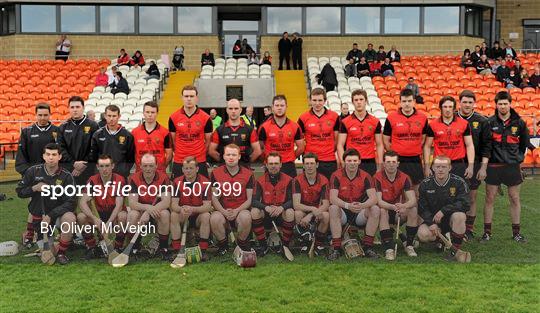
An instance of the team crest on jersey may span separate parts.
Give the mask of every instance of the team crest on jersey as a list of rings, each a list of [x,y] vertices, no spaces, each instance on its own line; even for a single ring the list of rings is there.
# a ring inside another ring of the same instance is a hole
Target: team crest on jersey
[[[155,143],[158,144],[160,143],[160,138],[159,137],[155,137],[153,138]]]
[[[54,132],[53,130],[52,135],[55,140],[57,139],[57,132]]]
[[[119,144],[124,144],[125,142],[126,137],[124,136],[119,136],[118,140],[119,142]]]
[[[511,127],[512,136],[513,135],[515,135],[517,133],[518,127],[515,126]]]
[[[369,132],[372,132],[373,131],[373,127],[374,126],[370,125],[368,127]]]
[[[83,131],[85,134],[89,134],[91,127],[89,126],[84,126]]]
[[[326,121],[327,126],[331,126],[331,122],[330,121]]]
[[[292,137],[292,132],[291,131],[287,131],[289,132],[287,133],[288,137]]]
[[[200,121],[195,121],[195,124],[198,128],[201,124]]]
[[[449,188],[450,194],[450,196],[455,196],[456,192],[456,188],[455,187],[451,187]]]
[[[420,125],[422,124],[418,121],[415,121],[415,125],[418,127],[422,126]]]
[[[62,185],[63,181],[61,179],[57,179],[55,182],[56,185]]]
[[[474,121],[472,124],[472,125],[474,129],[478,129],[479,123],[480,122]]]

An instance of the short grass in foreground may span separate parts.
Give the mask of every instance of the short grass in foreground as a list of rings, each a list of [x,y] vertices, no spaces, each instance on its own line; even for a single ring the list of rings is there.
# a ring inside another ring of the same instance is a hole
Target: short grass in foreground
[[[81,311],[120,312],[156,311],[215,312],[472,312],[540,312],[540,209],[539,199],[540,179],[525,181],[522,190],[522,230],[530,243],[522,245],[512,243],[507,198],[497,197],[494,227],[494,239],[488,244],[470,243],[463,246],[473,254],[473,264],[447,264],[439,254],[427,247],[420,247],[417,259],[408,259],[400,248],[397,262],[359,260],[354,262],[343,259],[331,264],[320,257],[313,260],[298,255],[294,263],[287,263],[277,256],[270,255],[260,260],[256,268],[245,270],[235,266],[229,256],[202,264],[190,265],[180,270],[171,269],[167,263],[154,261],[132,264],[118,270],[98,260],[88,262],[80,261],[82,250],[70,254],[73,262],[64,267],[57,265],[50,267],[42,265],[37,258],[9,257],[0,258],[0,312],[54,311],[59,312]],[[18,240],[25,226],[26,200],[16,199],[14,184],[0,185],[0,191],[15,199],[0,202],[0,241]],[[477,233],[481,233],[482,217],[480,212],[476,222]],[[482,199],[485,191],[482,186],[480,191]],[[483,198],[479,207],[483,208]]]

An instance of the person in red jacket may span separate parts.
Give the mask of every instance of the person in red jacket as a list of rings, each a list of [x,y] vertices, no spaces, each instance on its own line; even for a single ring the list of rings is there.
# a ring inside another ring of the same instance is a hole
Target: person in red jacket
[[[139,50],[137,50],[130,60],[130,65],[136,67],[141,66],[139,67],[143,67],[145,65],[145,61],[144,56],[143,56],[141,51]]]
[[[100,73],[96,76],[95,85],[96,86],[101,86],[105,87],[108,86],[109,77],[106,73],[106,68],[102,67],[101,69],[100,67]]]
[[[120,52],[120,54],[117,59],[117,66],[126,65],[130,66],[130,60],[131,60],[129,56],[126,52],[125,49],[121,49]]]

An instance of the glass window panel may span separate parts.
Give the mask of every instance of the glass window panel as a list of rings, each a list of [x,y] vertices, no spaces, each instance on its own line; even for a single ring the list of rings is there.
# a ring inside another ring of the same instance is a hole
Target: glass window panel
[[[149,6],[140,6],[139,9],[139,27],[140,33],[173,33],[173,7]]]
[[[21,32],[56,32],[56,6],[52,5],[21,5]]]
[[[135,33],[134,12],[134,6],[100,6],[100,22],[101,32],[106,33]]]
[[[341,7],[307,7],[306,10],[306,33],[317,34],[333,34],[340,33],[341,25]]]
[[[363,34],[380,33],[380,7],[346,7],[346,19],[345,32],[349,34]]]
[[[481,24],[482,14],[481,10],[477,8],[468,7],[466,8],[465,17],[465,25],[466,33],[467,35],[480,36],[481,34]]]
[[[95,32],[96,28],[95,17],[95,6],[61,6],[61,32]]]
[[[385,33],[390,34],[419,34],[420,7],[385,7],[385,19],[384,23],[385,27]]]
[[[227,21],[223,21],[223,23],[222,27],[224,31],[258,31],[259,27],[259,22],[257,21],[251,21],[229,20],[225,20]]]
[[[178,33],[212,33],[212,7],[178,7]]]
[[[424,22],[424,33],[451,34],[455,34],[459,33],[459,7],[425,7]]]
[[[299,32],[297,33],[302,33],[302,9],[298,7],[269,7],[267,11],[267,32],[271,34],[281,34],[286,31],[290,33]]]

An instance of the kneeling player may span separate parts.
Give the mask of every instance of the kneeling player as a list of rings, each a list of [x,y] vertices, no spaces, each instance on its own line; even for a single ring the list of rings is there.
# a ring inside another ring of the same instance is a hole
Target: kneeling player
[[[124,178],[120,174],[113,173],[114,165],[112,158],[107,155],[101,155],[98,159],[97,164],[98,174],[91,176],[87,183],[88,192],[82,196],[79,203],[81,211],[77,216],[78,225],[92,225],[102,233],[106,231],[102,226],[109,228],[113,225],[125,225],[127,217],[127,213],[124,206],[124,198],[121,193],[121,189],[126,183]],[[93,232],[84,232],[83,235],[87,249],[84,259],[89,260],[97,256],[95,248],[96,242]],[[125,233],[121,231],[116,234],[114,247],[118,250],[122,248],[124,243]],[[98,214],[95,216],[88,204],[93,201]],[[93,189],[99,189],[99,191]]]
[[[251,249],[248,237],[251,230],[251,216],[249,210],[252,202],[253,188],[253,176],[251,170],[243,166],[239,166],[240,154],[240,148],[234,144],[230,144],[224,147],[223,157],[225,164],[213,170],[211,175],[212,189],[212,204],[215,210],[211,215],[210,220],[212,232],[218,241],[218,255],[223,255],[227,253],[228,247],[228,241],[226,237],[226,229],[236,226],[238,232],[237,239],[237,243],[240,249],[244,251],[250,251]]]
[[[59,145],[50,143],[45,146],[43,153],[44,164],[36,165],[31,167],[25,171],[22,181],[18,185],[16,189],[17,193],[20,198],[25,198],[32,197],[29,206],[29,213],[36,217],[34,228],[42,230],[46,227],[52,236],[51,228],[55,225],[57,220],[60,219],[60,228],[61,234],[56,258],[57,262],[63,265],[67,264],[70,260],[66,257],[65,253],[71,242],[73,235],[73,230],[76,219],[74,212],[76,201],[76,197],[70,197],[64,192],[54,200],[41,195],[45,190],[44,186],[61,186],[62,190],[66,191],[68,186],[74,188],[74,180],[71,174],[59,166],[59,162],[62,156]],[[43,239],[43,233],[39,232],[38,235],[39,239]],[[41,224],[38,217],[42,217]]]
[[[369,174],[359,168],[360,162],[360,157],[359,152],[355,149],[349,149],[343,154],[344,169],[340,169],[333,174],[330,180],[330,189],[329,196],[331,205],[329,209],[333,251],[328,256],[328,260],[335,260],[341,256],[342,230],[342,226],[348,223],[361,227],[365,226],[365,235],[362,240],[365,256],[371,258],[378,258],[378,255],[372,250],[375,233],[379,224],[380,210],[377,206],[377,199],[375,187]]]
[[[415,193],[409,176],[398,169],[399,163],[399,157],[394,151],[386,151],[383,156],[383,170],[378,172],[374,176],[374,180],[377,192],[378,205],[381,209],[380,214],[380,222],[379,226],[381,238],[385,251],[385,258],[389,260],[394,260],[395,256],[392,241],[393,233],[390,228],[390,224],[396,224],[398,213],[400,217],[400,221],[407,221],[406,232],[406,242],[403,242],[407,255],[413,257],[417,256],[413,246],[415,237],[418,229],[418,219]]]
[[[324,248],[325,239],[329,224],[329,214],[328,212],[329,202],[327,189],[328,181],[326,177],[318,172],[318,166],[319,164],[317,155],[313,153],[308,153],[303,156],[303,173],[295,178],[293,184],[293,204],[296,224],[307,228],[313,220],[316,224],[316,230],[314,235],[315,245],[315,253],[320,254]]]
[[[170,180],[163,172],[157,171],[157,164],[155,156],[151,154],[144,154],[141,159],[141,171],[132,175],[130,179],[131,191],[129,198],[129,205],[131,209],[127,215],[129,229],[134,227],[130,225],[143,225],[151,221],[157,224],[157,230],[159,238],[159,253],[164,260],[169,260],[168,247],[168,239],[170,223],[170,213],[168,209],[171,201],[171,196],[166,187],[170,185]],[[129,241],[136,234],[130,231],[127,235]]]
[[[439,233],[445,234],[451,230],[451,239],[453,248],[446,257],[447,260],[455,260],[455,251],[460,249],[466,228],[465,224],[466,218],[466,213],[469,209],[469,201],[468,188],[466,182],[458,176],[450,173],[451,167],[451,159],[443,155],[435,156],[432,165],[432,169],[435,174],[421,182],[419,189],[419,200],[418,204],[420,217],[423,221],[418,230],[418,236],[421,242],[429,242],[436,241]]]
[[[266,173],[257,180],[256,185],[256,192],[253,201],[253,207],[251,211],[251,216],[253,220],[253,231],[259,243],[258,256],[264,256],[268,251],[265,230],[265,225],[269,228],[273,226],[271,222],[276,222],[282,226],[282,241],[283,245],[288,247],[292,238],[293,232],[295,215],[292,203],[292,178],[281,172],[282,163],[279,153],[275,152],[270,152],[266,158]]]
[[[199,244],[202,254],[201,261],[206,261],[209,259],[206,251],[208,247],[208,241],[210,234],[210,219],[211,201],[209,197],[211,190],[209,190],[210,182],[206,177],[198,173],[198,163],[194,157],[186,157],[183,162],[182,169],[183,175],[174,180],[174,192],[171,204],[171,219],[170,228],[173,254],[177,254],[181,247],[181,225],[187,222],[195,227],[199,229]]]

